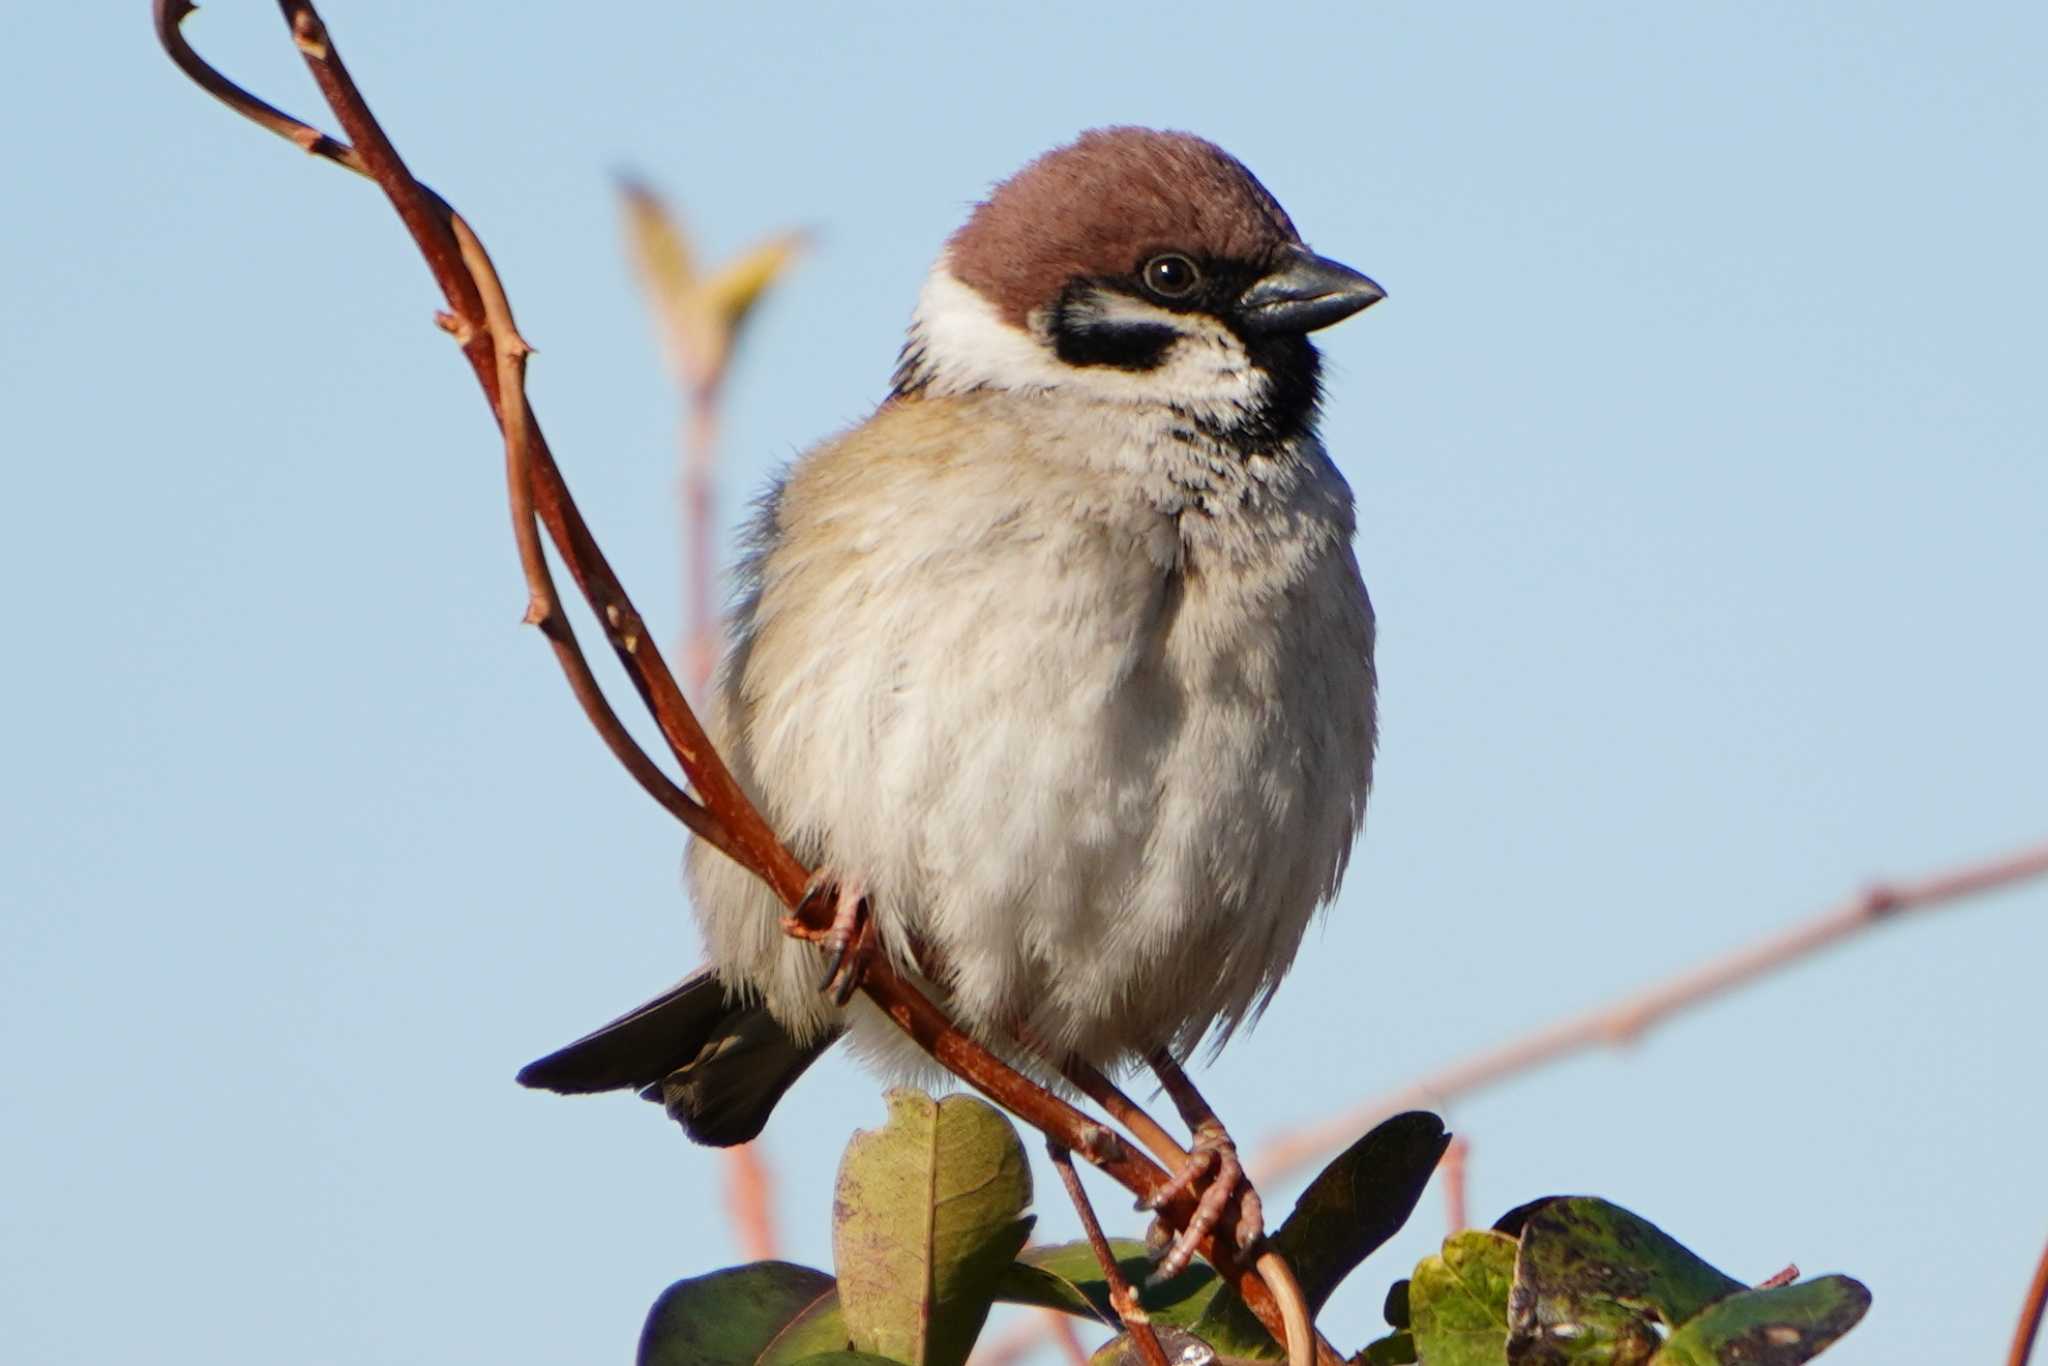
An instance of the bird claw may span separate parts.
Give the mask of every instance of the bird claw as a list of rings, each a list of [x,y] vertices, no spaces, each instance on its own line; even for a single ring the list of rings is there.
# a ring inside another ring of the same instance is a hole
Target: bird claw
[[[1264,1236],[1262,1203],[1243,1171],[1233,1140],[1221,1125],[1211,1120],[1197,1125],[1187,1161],[1156,1194],[1140,1202],[1139,1209],[1156,1210],[1178,1197],[1199,1190],[1196,1208],[1186,1227],[1166,1247],[1149,1280],[1155,1285],[1176,1276],[1189,1265],[1201,1241],[1219,1226],[1233,1201],[1239,1205],[1234,1241],[1242,1252]],[[1163,1222],[1155,1222],[1155,1232],[1163,1228]]]
[[[809,909],[829,897],[833,903],[833,919],[819,943],[826,952],[826,967],[816,989],[829,995],[836,1006],[845,1007],[858,990],[876,950],[863,882],[858,879],[844,879],[823,870],[814,876],[801,901],[788,919],[801,923]]]

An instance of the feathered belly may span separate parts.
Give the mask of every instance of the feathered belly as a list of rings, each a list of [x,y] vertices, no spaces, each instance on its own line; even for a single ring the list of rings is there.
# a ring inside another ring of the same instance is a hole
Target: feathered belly
[[[885,699],[858,700],[822,682],[810,700],[821,714],[862,712],[864,746],[817,732],[810,764],[776,764],[815,779],[832,770],[865,776],[789,794],[756,780],[772,811],[809,857],[865,883],[882,936],[901,963],[922,956],[953,1018],[994,1045],[1023,1030],[1049,1047],[1111,1067],[1163,1045],[1184,1050],[1213,1025],[1227,1031],[1255,1012],[1285,970],[1315,909],[1331,892],[1350,841],[1369,757],[1369,722],[1299,704],[1302,690],[1270,687],[1287,671],[1329,669],[1327,660],[1278,657],[1273,638],[1232,642],[1191,669],[1175,627],[1189,625],[1163,593],[1140,632],[1054,634],[1031,655],[1007,643],[894,662]],[[717,961],[762,991],[784,1023],[827,1025],[814,949],[773,936],[775,909],[755,894],[738,943],[717,903],[739,890],[698,869],[698,891]],[[926,1062],[892,1025],[858,1002],[849,1017],[856,1045],[893,1072],[916,1073]],[[1361,658],[1354,711],[1370,709],[1370,681]]]
[[[1161,1046],[1184,1048],[1212,1026],[1227,1031],[1257,1011],[1286,968],[1315,909],[1333,893],[1363,806],[1372,753],[1371,624],[1343,519],[1275,502],[1262,523],[1228,523],[1231,559],[1202,574],[1185,525],[1128,501],[1117,514],[1047,507],[1013,515],[1015,492],[1003,484],[982,523],[845,530],[824,550],[790,551],[791,524],[842,513],[804,503],[764,511],[764,544],[720,689],[714,730],[739,776],[802,858],[864,884],[885,943],[900,964],[922,956],[955,1018],[994,1045],[1023,1028],[1048,1047],[1110,1065]],[[922,1057],[861,1001],[843,1018],[818,995],[818,950],[780,936],[774,903],[711,851],[692,852],[693,898],[722,977],[757,994],[798,1035],[847,1023],[863,1049],[911,1071]],[[974,500],[922,491],[903,515],[964,517]],[[948,467],[950,479],[993,477],[980,465]]]

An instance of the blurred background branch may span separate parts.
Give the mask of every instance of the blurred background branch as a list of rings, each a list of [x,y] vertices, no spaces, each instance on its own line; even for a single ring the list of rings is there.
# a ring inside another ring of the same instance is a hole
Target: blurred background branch
[[[715,603],[718,583],[716,469],[726,377],[747,322],[766,291],[793,265],[806,244],[806,234],[790,230],[767,237],[718,269],[706,273],[679,217],[648,184],[627,176],[620,185],[630,254],[658,327],[667,366],[685,405],[681,439],[680,478],[684,551],[683,597],[687,633],[682,654],[686,686],[697,699],[703,696],[721,649]]]
[[[1804,922],[1611,1003],[1566,1018],[1453,1063],[1392,1092],[1354,1106],[1330,1118],[1269,1140],[1249,1164],[1256,1181],[1264,1185],[1287,1179],[1316,1158],[1349,1143],[1381,1119],[1409,1108],[1446,1108],[1451,1101],[1587,1049],[1630,1044],[1673,1015],[1748,984],[1908,912],[1937,908],[2048,874],[2048,840],[2010,852],[1907,881],[1877,884]]]
[[[627,176],[620,185],[629,254],[658,327],[666,365],[683,403],[679,473],[685,626],[680,651],[684,688],[701,709],[723,644],[716,602],[718,575],[718,505],[715,481],[726,379],[746,322],[768,288],[795,262],[806,239],[800,232],[782,232],[761,242],[707,275],[679,218],[649,184]],[[778,1256],[773,1177],[757,1142],[724,1150],[726,1205],[739,1247],[748,1259],[765,1260]]]

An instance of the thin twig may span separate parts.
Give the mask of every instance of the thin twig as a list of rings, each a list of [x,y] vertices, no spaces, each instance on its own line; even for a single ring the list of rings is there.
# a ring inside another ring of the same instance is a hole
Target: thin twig
[[[1047,1150],[1053,1165],[1077,1212],[1085,1237],[1103,1270],[1108,1298],[1123,1328],[1148,1366],[1168,1366],[1167,1359],[1147,1316],[1127,1278],[1123,1275],[1113,1250],[1103,1232],[1073,1163],[1071,1151],[1054,1141],[1048,1141]]]
[[[2007,1366],[2027,1366],[2043,1322],[2044,1310],[2048,1310],[2048,1248],[2045,1248],[2036,1267],[2021,1313],[2007,1361]]]
[[[553,592],[543,594],[541,616],[534,616],[537,575],[528,564],[529,617],[550,642],[578,700],[606,746],[649,795],[694,831],[702,819],[701,808],[655,764],[629,733],[603,695],[563,614],[545,610]],[[183,38],[179,25],[195,8],[186,0],[161,0],[155,13],[159,38],[174,62],[194,81],[234,111],[310,153],[367,178],[377,178],[358,152],[253,96],[200,59]],[[470,233],[479,268],[475,279],[463,261],[460,243],[452,248],[456,261],[455,277],[465,285],[470,311],[442,313],[440,322],[456,339],[476,369],[497,414],[498,363],[483,316],[483,304],[475,280],[489,274],[488,257]],[[448,220],[451,243],[462,220],[436,193],[415,181],[416,187]],[[528,444],[545,451],[545,441],[529,426]]]
[[[159,38],[181,69],[233,109],[306,150],[373,178],[391,199],[451,307],[444,325],[455,336],[516,450],[508,451],[508,468],[526,467],[529,485],[510,494],[521,512],[528,496],[640,695],[701,801],[663,802],[686,826],[764,881],[793,912],[801,903],[809,875],[755,809],[714,749],[567,491],[543,434],[522,393],[507,393],[507,381],[524,377],[508,337],[494,341],[478,280],[457,243],[453,209],[411,175],[355,87],[314,7],[305,0],[280,0],[280,8],[323,96],[355,146],[347,147],[243,91],[197,58],[178,34],[178,23],[192,11],[188,0],[155,0]],[[1092,1162],[1141,1198],[1158,1196],[1168,1182],[1164,1171],[965,1035],[883,959],[867,971],[861,990],[942,1066],[1054,1140],[1087,1153]],[[1300,1339],[1257,1270],[1245,1265],[1226,1231],[1203,1239],[1200,1249],[1271,1333],[1300,1351]],[[1184,1228],[1195,1211],[1194,1196],[1183,1192],[1158,1211],[1171,1227]],[[541,574],[530,561],[533,544],[521,537],[530,601]],[[556,651],[575,681],[573,638],[564,636]],[[799,921],[791,932],[819,938],[826,927]]]
[[[1386,1117],[1415,1107],[1439,1107],[1449,1100],[1581,1050],[1632,1043],[1669,1016],[1759,978],[1908,911],[1933,908],[2048,874],[2048,842],[1913,880],[1877,885],[1796,926],[1608,1005],[1567,1018],[1504,1045],[1475,1054],[1380,1098],[1349,1108],[1340,1115],[1268,1142],[1252,1165],[1260,1182],[1278,1181],[1323,1154],[1340,1148]]]

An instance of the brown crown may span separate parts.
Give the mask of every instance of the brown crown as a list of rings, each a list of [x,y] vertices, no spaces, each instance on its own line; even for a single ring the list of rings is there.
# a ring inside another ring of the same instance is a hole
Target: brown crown
[[[1129,274],[1154,252],[1172,249],[1203,258],[1260,264],[1300,238],[1289,218],[1266,188],[1237,160],[1212,143],[1189,134],[1132,127],[1112,127],[1085,132],[1074,142],[1044,154],[998,186],[949,242],[955,276],[993,302],[1011,324],[1022,326],[1030,310],[1050,302],[1073,277]]]

